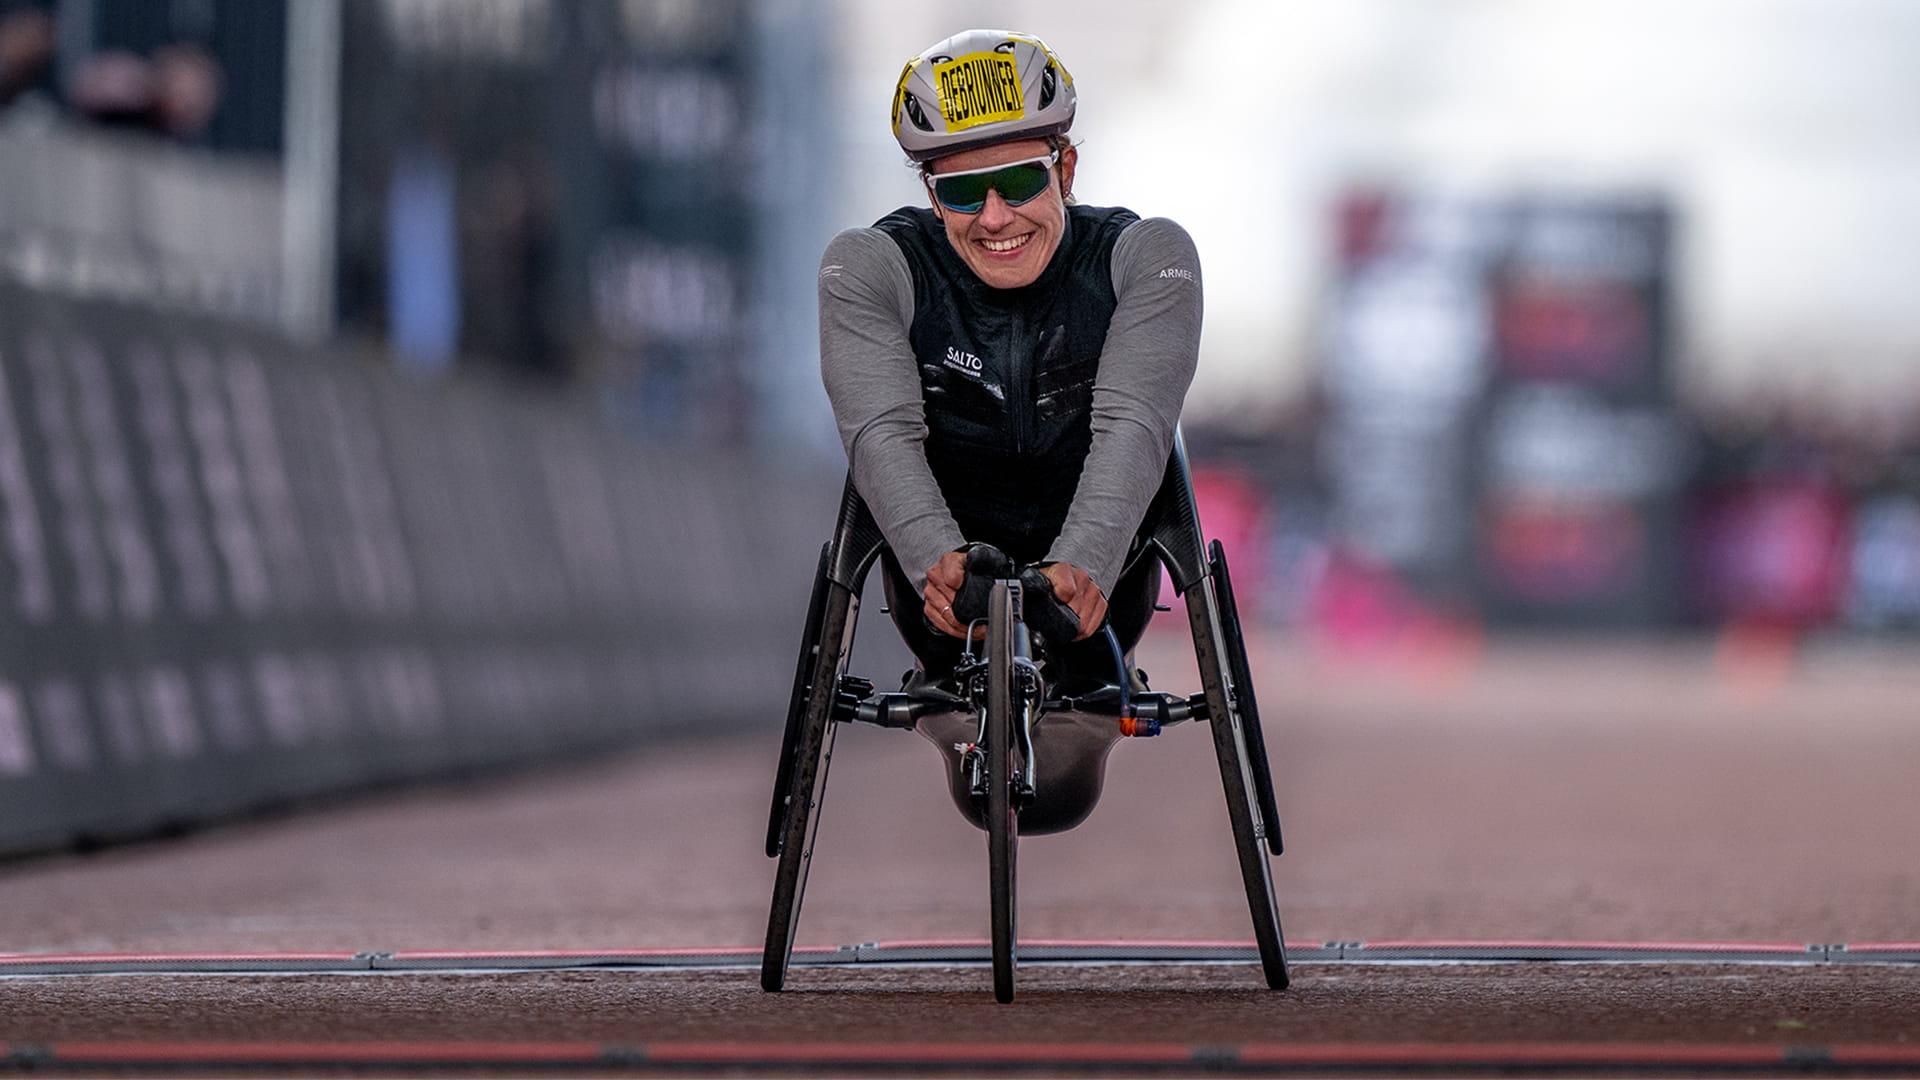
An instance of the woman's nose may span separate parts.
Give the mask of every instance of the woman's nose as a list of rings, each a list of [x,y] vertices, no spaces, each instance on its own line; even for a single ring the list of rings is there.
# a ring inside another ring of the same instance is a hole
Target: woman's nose
[[[980,215],[979,223],[985,229],[996,230],[1013,223],[1015,217],[1011,209],[996,189],[989,188]]]

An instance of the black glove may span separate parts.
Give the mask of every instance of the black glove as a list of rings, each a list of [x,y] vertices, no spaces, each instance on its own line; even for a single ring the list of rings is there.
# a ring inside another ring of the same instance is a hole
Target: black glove
[[[1037,564],[1026,568],[1019,575],[1024,590],[1023,605],[1024,620],[1030,630],[1055,647],[1067,645],[1078,639],[1081,630],[1079,619],[1073,610],[1055,597],[1051,580]]]
[[[964,625],[988,616],[988,600],[994,580],[1015,577],[1014,563],[1007,555],[992,545],[979,543],[969,545],[965,550],[966,578],[961,588],[957,591],[953,605],[953,616]]]

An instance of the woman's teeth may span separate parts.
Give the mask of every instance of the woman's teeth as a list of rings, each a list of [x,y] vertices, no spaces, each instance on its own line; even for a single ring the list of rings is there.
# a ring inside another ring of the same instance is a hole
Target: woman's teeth
[[[1010,252],[1023,246],[1033,234],[1029,233],[1003,240],[984,239],[979,242],[989,250],[998,253]]]

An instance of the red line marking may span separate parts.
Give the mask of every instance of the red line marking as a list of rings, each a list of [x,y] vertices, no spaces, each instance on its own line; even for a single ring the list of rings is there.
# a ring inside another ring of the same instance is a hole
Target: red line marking
[[[1537,949],[1723,952],[1776,952],[1800,955],[1809,953],[1806,943],[1772,942],[1659,942],[1434,939],[1367,941],[1360,943],[1361,949]],[[1022,945],[1061,947],[1241,948],[1256,948],[1253,940],[1198,940],[1022,939]],[[882,949],[989,947],[986,939],[931,939],[879,942],[870,947]],[[1320,941],[1287,941],[1287,949],[1320,949],[1328,944]],[[1850,952],[1868,948],[1891,949],[1920,949],[1920,945],[1848,946]]]
[[[330,961],[353,961],[359,954],[346,952],[226,953],[56,953],[42,954],[18,953],[0,954],[0,964],[37,963],[144,962],[184,962],[251,961],[285,962],[323,960]]]
[[[1156,1063],[1189,1063],[1195,1059],[1192,1045],[1163,1043],[1065,1043],[1051,1044],[905,1043],[901,1044],[653,1042],[644,1046],[648,1063],[833,1062],[898,1062],[902,1063],[963,1062],[974,1064],[1041,1062]]]
[[[586,957],[618,958],[623,957],[645,958],[720,955],[732,956],[759,955],[764,951],[759,947],[718,947],[708,948],[573,950],[414,950],[396,951],[391,954],[393,960],[451,959],[572,959]],[[796,954],[810,950],[795,949]]]
[[[1792,1051],[1823,1053],[1836,1065],[1920,1065],[1920,1046],[1889,1044],[1843,1044],[1828,1048],[1767,1044],[1562,1043],[1547,1042],[1246,1044],[1235,1047],[1161,1043],[768,1043],[688,1041],[655,1043],[632,1047],[648,1064],[859,1063],[1010,1065],[1035,1064],[1190,1064],[1228,1054],[1240,1064],[1309,1066],[1488,1065],[1523,1068],[1529,1065],[1783,1066]],[[454,1041],[308,1042],[131,1041],[127,1042],[58,1042],[46,1047],[54,1063],[68,1065],[185,1065],[317,1063],[481,1064],[596,1063],[608,1060],[609,1047],[587,1042],[458,1042]],[[0,1042],[0,1056],[14,1049]]]
[[[1373,1064],[1455,1064],[1478,1063],[1507,1065],[1589,1063],[1598,1064],[1781,1065],[1786,1047],[1774,1045],[1609,1043],[1505,1043],[1306,1044],[1248,1044],[1238,1047],[1238,1061],[1249,1064]]]
[[[1254,940],[1204,940],[1143,939],[1133,940],[1099,939],[1032,939],[1022,938],[1019,943],[1023,946],[1121,948],[1140,947],[1169,948],[1256,948]],[[893,941],[873,943],[870,948],[891,949],[969,947],[988,948],[991,943],[986,939],[921,940]],[[1325,942],[1286,942],[1286,948],[1323,948]]]
[[[1133,947],[1168,948],[1255,948],[1257,943],[1250,939],[1241,941],[1215,940],[1181,940],[1159,939],[1123,940],[1084,939],[1022,939],[1020,944],[1025,945],[1060,947],[1128,948]]]
[[[1028,945],[1058,947],[1092,947],[1122,949],[1139,947],[1205,949],[1257,949],[1257,942],[1251,939],[1237,940],[1208,940],[1143,939],[1127,940],[1080,939],[1040,939],[1030,940],[1022,938],[1020,942],[1023,946]],[[1284,948],[1292,950],[1324,949],[1328,943],[1322,941],[1301,941],[1284,941]],[[981,945],[989,944],[982,940]]]
[[[1362,942],[1360,951],[1376,949],[1557,949],[1640,951],[1740,952],[1771,952],[1809,954],[1806,943],[1680,942],[1625,942],[1526,940],[1512,941],[1490,940],[1442,940],[1395,940]]]
[[[496,1062],[519,1063],[584,1062],[600,1061],[604,1053],[600,1044],[581,1042],[292,1042],[227,1042],[205,1041],[159,1042],[64,1042],[49,1044],[53,1060],[67,1064],[106,1063],[140,1063],[351,1062]]]

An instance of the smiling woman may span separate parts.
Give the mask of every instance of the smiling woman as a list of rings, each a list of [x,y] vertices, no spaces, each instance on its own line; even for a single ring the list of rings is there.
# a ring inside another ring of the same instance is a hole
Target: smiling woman
[[[846,230],[828,246],[820,276],[821,367],[857,487],[889,543],[887,587],[896,622],[929,679],[950,672],[964,632],[950,609],[968,544],[987,543],[1044,572],[1058,600],[1073,609],[1086,638],[1109,617],[1127,649],[1146,626],[1158,574],[1121,573],[1165,468],[1198,351],[1202,286],[1196,253],[1185,229],[1166,219],[1142,219],[1128,208],[1077,206],[1071,196],[1078,157],[1066,134],[1077,106],[1073,81],[1051,49],[1036,37],[1005,31],[975,29],[938,43],[911,61],[895,86],[892,114],[898,144],[920,168],[929,206],[900,208],[870,228]],[[1112,678],[1112,656],[1084,639],[1087,673]],[[1015,80],[999,90],[985,83],[995,71]]]

